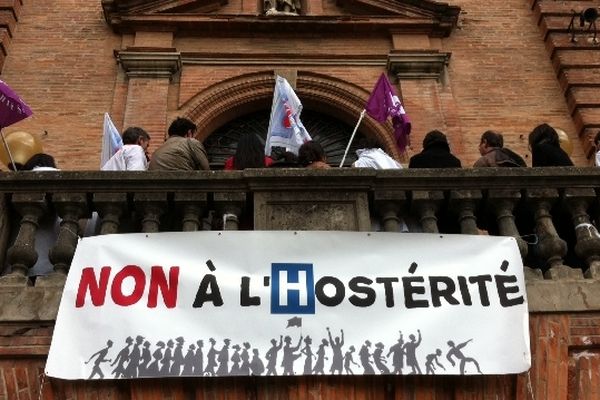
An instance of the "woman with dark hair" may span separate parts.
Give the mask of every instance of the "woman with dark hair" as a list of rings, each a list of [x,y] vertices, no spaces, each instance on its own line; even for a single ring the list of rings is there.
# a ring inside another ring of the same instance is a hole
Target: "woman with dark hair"
[[[573,166],[573,163],[567,154],[560,146],[559,138],[556,130],[549,125],[544,123],[533,129],[529,136],[529,144],[532,155],[532,167],[555,166]]]
[[[325,153],[321,145],[314,141],[307,141],[299,148],[298,155],[298,161],[300,165],[306,168],[313,169],[328,169],[332,167],[326,163],[327,161]]]
[[[23,166],[20,170],[25,171],[49,171],[58,170],[56,166],[55,161],[53,157],[47,154],[43,153],[39,153],[32,156]]]
[[[239,139],[236,150],[235,155],[227,159],[224,166],[224,170],[242,170],[248,168],[262,168],[270,166],[273,162],[272,159],[264,154],[264,145],[255,134],[244,134]]]

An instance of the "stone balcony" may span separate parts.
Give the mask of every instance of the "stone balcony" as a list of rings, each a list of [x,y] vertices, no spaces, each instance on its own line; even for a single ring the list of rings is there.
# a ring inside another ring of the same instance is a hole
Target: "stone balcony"
[[[600,218],[600,168],[556,168],[490,169],[402,170],[334,169],[330,170],[266,169],[229,172],[220,171],[180,173],[154,172],[35,172],[1,173],[0,184],[3,193],[0,220],[0,261],[5,267],[0,282],[0,322],[21,321],[54,321],[62,289],[82,228],[93,213],[99,214],[93,226],[98,234],[222,229],[227,230],[300,230],[401,231],[405,221],[410,232],[507,235],[516,237],[524,261],[530,312],[600,311],[600,236],[596,228]],[[61,219],[47,251],[38,255],[34,245],[41,233],[42,220],[56,221],[56,215]],[[32,277],[37,258],[48,261],[49,269]]]

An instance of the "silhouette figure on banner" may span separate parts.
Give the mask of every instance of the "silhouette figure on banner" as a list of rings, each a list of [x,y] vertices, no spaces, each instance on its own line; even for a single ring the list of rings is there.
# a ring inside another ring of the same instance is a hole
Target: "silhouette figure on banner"
[[[460,361],[460,371],[461,375],[465,375],[465,367],[467,362],[470,362],[474,364],[478,372],[478,373],[482,374],[479,364],[475,359],[470,357],[466,357],[461,351],[467,344],[474,339],[470,339],[465,342],[461,343],[457,345],[451,340],[447,342],[450,349],[447,353],[446,357],[453,367],[455,364],[453,357]]]
[[[406,361],[407,367],[410,367],[412,369],[411,374],[420,374],[422,373],[416,357],[416,349],[420,344],[422,339],[420,330],[417,330],[418,334],[418,341],[412,333],[409,336],[410,341],[405,343],[403,348],[406,356]]]
[[[182,375],[187,376],[193,375],[194,373],[195,355],[195,351],[196,347],[194,344],[190,344],[188,348],[188,350],[183,360],[183,366]]]
[[[230,372],[230,375],[234,375],[236,376],[241,374],[241,370],[240,365],[241,361],[240,350],[241,349],[239,345],[236,344],[231,347],[234,351],[231,357],[232,365]]]
[[[359,364],[355,362],[353,358],[353,353],[355,352],[355,348],[352,344],[349,348],[349,350],[345,353],[344,358],[344,369],[347,375],[354,375],[354,373],[351,368],[351,364],[353,364],[357,366],[359,366]]]
[[[106,347],[100,350],[93,354],[85,363],[87,365],[95,356],[96,358],[91,374],[87,379],[93,379],[94,375],[98,375],[100,379],[104,379],[104,375],[99,365],[104,362],[111,362],[111,359],[106,359],[109,349],[112,347],[113,343],[110,339],[106,343]]]
[[[404,344],[402,332],[400,330],[399,334],[399,338],[396,344],[390,346],[387,356],[389,358],[390,355],[392,355],[392,365],[394,368],[392,372],[394,374],[402,374],[402,369],[404,366],[404,355],[403,346]]]
[[[177,376],[181,375],[181,370],[184,360],[183,349],[183,345],[185,341],[182,336],[176,338],[177,345],[173,353],[173,362],[170,368],[170,372],[169,374],[173,376]]]
[[[251,347],[251,346],[248,342],[244,342],[242,351],[240,355],[241,361],[240,371],[240,375],[250,375],[250,356],[249,351]]]
[[[296,346],[292,346],[291,343],[292,340],[290,336],[285,336],[284,340],[283,355],[281,366],[283,367],[283,374],[281,375],[287,376],[294,375],[294,364],[295,360],[301,356],[301,353],[296,353],[301,346],[302,340],[302,334]]]
[[[363,375],[369,375],[376,374],[372,366],[370,361],[371,355],[370,350],[371,342],[367,339],[359,351],[359,357],[361,364],[363,368]]]
[[[165,344],[163,341],[159,341],[155,344],[157,348],[152,354],[153,361],[149,365],[147,371],[147,376],[152,376],[154,377],[159,376],[159,364],[163,357],[163,349],[165,348]]]
[[[376,348],[372,355],[373,360],[375,365],[381,374],[389,374],[390,372],[387,366],[385,365],[386,359],[383,355],[384,347],[383,343],[379,342],[375,345]]]
[[[126,377],[125,373],[125,369],[124,365],[128,362],[129,358],[129,348],[133,342],[133,338],[129,336],[125,340],[126,346],[121,349],[117,356],[110,365],[111,367],[116,365],[112,372],[114,378],[121,378]]]
[[[197,348],[194,355],[193,364],[193,374],[197,376],[202,376],[204,372],[203,367],[203,351],[202,349],[204,345],[203,340],[199,340],[196,342]]]
[[[141,351],[140,347],[143,343],[144,337],[138,335],[136,337],[135,344],[132,349],[129,355],[129,361],[124,371],[125,377],[130,378],[138,378],[138,367],[140,363],[141,355]]]
[[[207,363],[206,368],[204,371],[204,375],[209,376],[215,376],[216,373],[214,369],[218,366],[217,361],[218,351],[215,349],[216,341],[214,338],[209,338],[209,342],[211,345],[209,350],[207,354]]]
[[[150,350],[150,341],[144,341],[143,348],[141,352],[141,356],[140,363],[138,368],[138,372],[140,377],[145,377],[149,376],[148,371],[149,365],[152,359],[152,356]]]
[[[312,361],[316,358],[313,353],[311,346],[313,340],[308,335],[304,340],[305,346],[301,349],[301,353],[305,355],[305,360],[304,367],[303,371],[304,375],[308,375],[312,374],[313,366]]]
[[[271,339],[271,346],[265,355],[265,359],[267,360],[266,373],[267,376],[272,375],[277,375],[276,367],[278,352],[282,348],[283,344],[283,336],[280,336],[279,344],[278,345],[276,339]]]
[[[344,344],[344,332],[342,328],[341,333],[341,340],[339,336],[338,336],[333,339],[329,327],[326,327],[327,331],[330,345],[332,349],[333,353],[332,358],[332,363],[330,369],[332,375],[338,372],[338,374],[342,374],[343,364],[343,358],[342,347]]]
[[[265,368],[264,364],[259,355],[259,350],[257,349],[252,349],[253,355],[252,359],[250,363],[250,367],[251,375],[255,376],[259,376],[262,375],[265,370]]]
[[[229,358],[229,351],[230,339],[223,339],[224,345],[218,353],[217,360],[219,364],[216,374],[218,376],[227,376],[229,372],[228,366]]]
[[[325,347],[329,346],[328,345],[328,341],[326,339],[322,339],[321,344],[320,344],[316,353],[317,357],[314,368],[313,369],[313,374],[318,375],[323,375],[324,373],[325,361],[329,359],[327,358],[325,354],[326,354]]]
[[[436,369],[435,365],[436,365],[444,370],[445,370],[445,367],[439,362],[438,357],[442,355],[442,351],[440,349],[436,349],[436,353],[428,354],[426,357],[426,361],[425,365],[426,369],[426,374],[429,375],[429,374],[434,375]]]
[[[173,350],[174,344],[173,340],[169,339],[167,342],[166,349],[165,349],[163,357],[161,361],[161,367],[159,371],[159,376],[166,376],[170,375],[170,370],[171,362],[173,358]]]

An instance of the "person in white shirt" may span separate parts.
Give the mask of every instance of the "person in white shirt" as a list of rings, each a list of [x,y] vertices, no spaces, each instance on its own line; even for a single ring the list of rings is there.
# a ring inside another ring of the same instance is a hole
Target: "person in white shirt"
[[[144,129],[137,127],[129,127],[123,132],[122,139],[124,144],[122,148],[117,151],[106,163],[102,168],[103,171],[145,171],[148,167],[147,149],[150,141],[150,136]]]
[[[375,138],[362,138],[359,142],[359,148],[356,152],[358,159],[351,165],[354,167],[380,169],[401,169],[402,165],[387,154],[380,148],[380,145]]]

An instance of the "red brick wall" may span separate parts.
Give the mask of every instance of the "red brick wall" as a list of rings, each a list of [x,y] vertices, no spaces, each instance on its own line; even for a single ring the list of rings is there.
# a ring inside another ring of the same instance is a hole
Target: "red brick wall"
[[[153,147],[159,144],[168,121],[181,113],[180,108],[203,88],[220,79],[248,71],[275,69],[280,66],[225,67],[184,65],[181,77],[176,76],[167,88],[164,80],[148,81],[130,88],[112,52],[132,44],[132,37],[114,34],[104,21],[100,1],[74,2],[70,0],[29,0],[24,2],[1,76],[33,107],[34,117],[4,130],[25,130],[37,134],[49,133],[43,138],[45,150],[54,155],[62,169],[98,169],[103,112],[111,112],[118,128],[130,120],[148,128],[154,138]],[[407,110],[413,121],[413,152],[420,151],[422,138],[427,131],[438,128],[447,132],[453,149],[468,167],[478,156],[477,147],[481,133],[488,128],[505,132],[506,145],[523,154],[527,154],[527,135],[535,125],[544,122],[560,127],[570,134],[574,144],[573,159],[577,165],[588,165],[582,146],[576,137],[574,123],[529,0],[483,2],[476,0],[457,0],[450,3],[462,7],[459,26],[448,39],[432,40],[430,47],[452,53],[447,76],[439,82],[432,80],[402,81],[401,86]],[[175,36],[174,47],[183,52],[234,52],[241,54],[274,52],[280,58],[290,52],[311,53],[335,57],[348,55],[381,58],[381,67],[325,66],[300,67],[340,78],[370,90],[380,72],[384,70],[388,52],[392,46],[391,38],[372,39],[352,37],[343,40],[315,34],[303,39],[284,38],[283,42],[272,39],[211,39],[205,36],[186,38]],[[241,0],[231,0],[224,10],[230,13],[242,9]],[[164,97],[153,103],[152,98],[127,98],[136,89],[139,95],[154,96],[158,92]],[[336,10],[335,1],[322,2],[323,13],[330,15]],[[152,45],[152,34],[144,37],[144,45]]]

